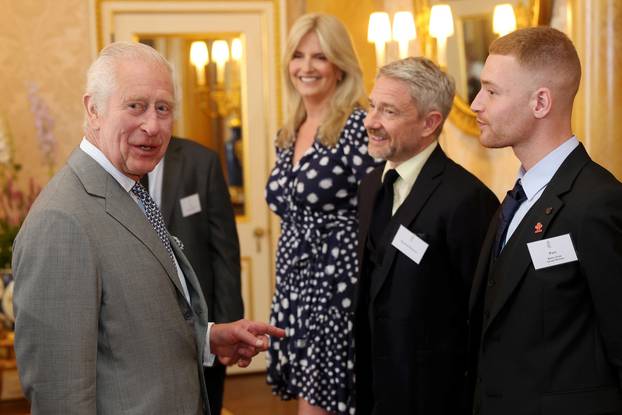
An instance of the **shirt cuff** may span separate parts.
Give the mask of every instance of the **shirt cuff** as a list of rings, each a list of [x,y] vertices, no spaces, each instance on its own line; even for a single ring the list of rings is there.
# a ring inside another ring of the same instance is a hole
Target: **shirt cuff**
[[[210,348],[210,334],[211,328],[214,323],[212,322],[208,322],[205,345],[204,349],[203,358],[203,366],[207,367],[211,367],[213,366],[215,361],[216,355],[212,354]]]

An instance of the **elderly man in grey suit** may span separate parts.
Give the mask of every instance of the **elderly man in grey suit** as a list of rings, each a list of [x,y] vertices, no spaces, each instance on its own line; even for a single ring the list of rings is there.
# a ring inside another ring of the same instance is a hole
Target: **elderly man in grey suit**
[[[166,414],[209,414],[202,366],[211,364],[216,354],[222,360],[246,366],[257,352],[267,349],[268,335],[284,336],[282,331],[263,323],[242,320],[225,324],[208,324],[207,307],[195,274],[181,250],[164,226],[160,211],[138,180],[155,166],[164,155],[171,136],[175,97],[170,65],[154,50],[142,44],[119,42],[104,48],[89,70],[84,103],[86,114],[85,138],[35,202],[15,242],[14,253],[16,332],[15,347],[21,382],[34,414]]]

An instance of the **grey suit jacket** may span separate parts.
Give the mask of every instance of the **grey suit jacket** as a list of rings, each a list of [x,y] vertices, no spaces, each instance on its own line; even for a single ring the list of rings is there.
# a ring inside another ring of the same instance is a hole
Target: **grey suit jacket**
[[[201,414],[206,412],[202,361],[207,325],[207,308],[196,277],[184,255],[172,244],[188,283],[192,306],[183,297],[176,271],[166,251],[138,205],[106,171],[89,156],[77,148],[70,157],[68,163],[48,184],[33,206],[15,242],[13,262],[15,281],[14,303],[16,315],[16,334],[15,347],[21,383],[35,414],[167,414]]]
[[[173,137],[165,155],[162,188],[162,211],[165,223],[170,233],[180,238],[184,245],[184,253],[194,268],[208,306],[211,321],[219,323],[235,321],[242,318],[244,313],[240,279],[240,254],[238,236],[232,207],[227,186],[224,179],[218,156],[215,152],[193,141]],[[180,203],[181,198],[197,195],[202,209],[196,213],[184,216]]]

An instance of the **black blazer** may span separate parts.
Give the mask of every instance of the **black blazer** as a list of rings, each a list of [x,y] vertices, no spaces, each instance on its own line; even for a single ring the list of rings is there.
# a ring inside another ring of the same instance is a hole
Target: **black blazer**
[[[364,178],[359,188],[360,229],[358,254],[361,270],[356,302],[355,336],[356,348],[357,414],[384,414],[456,415],[460,408],[466,364],[468,298],[478,254],[489,222],[499,203],[493,193],[474,176],[448,158],[438,145],[425,164],[408,197],[395,213],[380,244],[386,251],[382,265],[370,276],[366,245],[374,201],[381,186],[381,177],[384,165],[377,168]],[[400,224],[430,244],[419,266],[390,244]]]
[[[234,321],[243,317],[243,303],[241,295],[239,241],[232,207],[227,186],[224,179],[220,162],[216,153],[193,141],[173,137],[165,154],[163,176],[161,210],[169,232],[179,238],[184,245],[184,252],[196,273],[209,309],[209,320],[217,323]],[[183,217],[179,199],[198,193],[201,211],[192,215]]]
[[[590,159],[581,144],[567,158],[552,179],[539,199],[522,221],[495,262],[491,263],[490,252],[497,226],[497,219],[492,223],[485,241],[479,261],[470,302],[472,327],[470,340],[472,369],[478,368],[478,393],[476,399],[476,411],[488,415],[559,415],[622,414],[622,404],[620,386],[622,357],[622,185],[607,171]],[[579,261],[535,270],[526,243],[567,234],[570,236]],[[494,302],[484,311],[487,280],[500,281]]]

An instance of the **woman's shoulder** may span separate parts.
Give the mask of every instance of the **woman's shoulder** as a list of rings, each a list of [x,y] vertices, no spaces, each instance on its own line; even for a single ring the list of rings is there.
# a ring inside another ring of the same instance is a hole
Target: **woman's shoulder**
[[[367,114],[365,110],[359,107],[355,107],[352,111],[348,117],[346,122],[346,126],[354,124],[358,126],[362,126],[365,118]]]
[[[340,141],[344,142],[351,142],[366,141],[367,136],[366,131],[364,124],[364,120],[366,116],[366,112],[360,108],[355,108],[350,114],[347,119],[341,133],[340,137]]]

